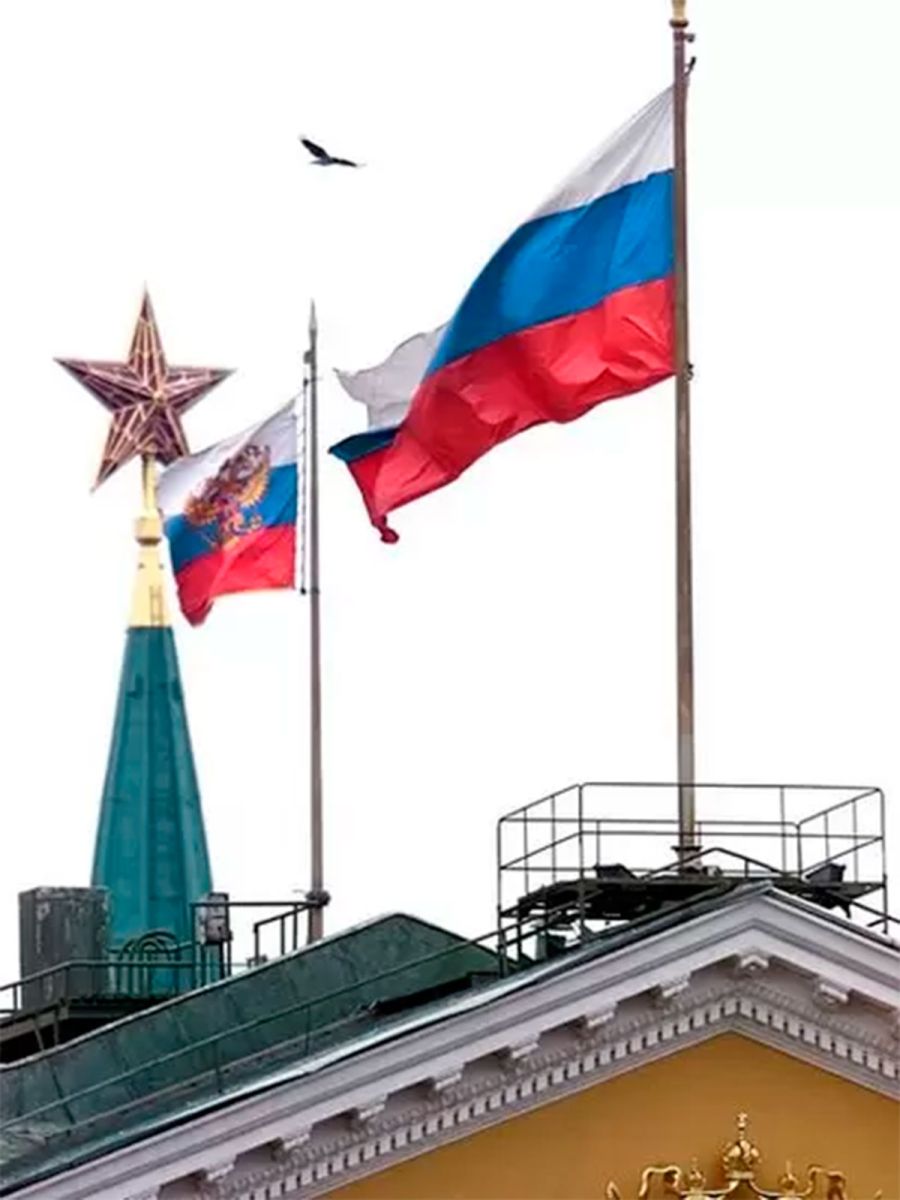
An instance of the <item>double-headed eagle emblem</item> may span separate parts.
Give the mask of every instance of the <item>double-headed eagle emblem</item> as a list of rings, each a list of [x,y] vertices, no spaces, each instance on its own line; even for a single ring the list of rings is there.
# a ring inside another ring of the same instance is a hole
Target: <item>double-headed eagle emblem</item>
[[[260,503],[266,493],[271,472],[270,451],[267,446],[259,446],[251,443],[244,446],[236,453],[225,460],[214,477],[205,481],[201,488],[188,499],[185,509],[185,516],[190,523],[202,530],[203,535],[212,546],[225,547],[250,532],[261,527],[263,519],[259,513],[247,513]]]

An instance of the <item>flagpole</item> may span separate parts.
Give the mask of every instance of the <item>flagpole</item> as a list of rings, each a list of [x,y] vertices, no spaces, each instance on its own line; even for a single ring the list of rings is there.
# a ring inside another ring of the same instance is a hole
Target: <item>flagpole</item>
[[[686,111],[687,89],[686,43],[694,39],[689,31],[685,0],[672,0],[671,26],[673,43],[674,89],[674,211],[675,267],[676,439],[677,677],[678,783],[678,855],[681,866],[698,848],[695,811],[695,749],[692,554],[690,417],[690,383],[688,283]]]
[[[308,373],[307,461],[309,476],[308,508],[306,530],[308,562],[308,588],[310,605],[309,718],[310,794],[310,846],[311,886],[306,898],[310,905],[308,912],[308,943],[316,942],[324,935],[324,908],[329,898],[324,886],[323,824],[322,801],[321,639],[320,624],[319,529],[318,440],[318,395],[317,342],[318,330],[315,304],[311,301],[308,331],[308,349],[305,356]]]

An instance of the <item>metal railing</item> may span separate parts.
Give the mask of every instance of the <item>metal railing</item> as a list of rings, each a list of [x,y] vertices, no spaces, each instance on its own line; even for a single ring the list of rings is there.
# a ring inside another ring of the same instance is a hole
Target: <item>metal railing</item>
[[[561,881],[595,877],[597,867],[628,864],[630,873],[647,879],[689,868],[747,880],[808,880],[824,869],[830,871],[858,895],[850,904],[861,921],[886,931],[889,926],[884,796],[880,788],[813,785],[695,784],[699,854],[678,860],[677,783],[577,783],[519,808],[501,818],[497,827],[497,890],[499,915],[513,913],[521,898]],[[859,903],[863,893],[880,902],[875,906]]]
[[[0,1022],[18,1013],[50,1010],[81,1001],[158,1000],[200,987],[299,949],[305,943],[302,917],[309,907],[307,900],[295,899],[284,901],[244,901],[217,899],[215,906],[228,912],[228,932],[218,941],[207,945],[199,939],[179,944],[165,931],[149,931],[103,959],[72,959],[0,986]],[[192,917],[210,904],[205,900],[191,904]],[[235,915],[248,917],[235,928],[231,925]],[[269,910],[266,915],[250,920],[259,910]],[[242,950],[238,956],[233,952],[236,945]]]
[[[0,986],[0,1018],[8,1018],[18,1013],[84,999],[97,1001],[127,998],[164,998],[213,980],[203,978],[203,970],[190,959],[184,961],[157,959],[128,960],[110,959],[74,959]],[[34,993],[44,998],[38,1000]]]
[[[228,917],[228,933],[215,947],[223,975],[229,976],[240,970],[298,950],[306,943],[301,917],[312,907],[318,907],[305,899],[283,900],[235,900],[220,898],[211,903],[207,898],[191,904],[197,928],[197,914],[211,907],[224,910]],[[259,910],[272,910],[265,916],[250,920]],[[233,951],[235,945],[242,947],[242,956],[235,957]],[[212,951],[214,946],[202,946],[198,940],[195,944],[201,950]],[[238,917],[237,927],[233,924]]]

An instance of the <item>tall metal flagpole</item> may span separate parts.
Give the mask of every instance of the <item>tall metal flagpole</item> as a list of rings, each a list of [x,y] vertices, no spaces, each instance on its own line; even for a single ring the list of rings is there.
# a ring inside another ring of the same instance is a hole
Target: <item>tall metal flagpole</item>
[[[308,939],[310,943],[320,939],[324,931],[324,907],[330,899],[324,887],[324,856],[323,852],[321,674],[319,543],[318,424],[317,319],[315,305],[311,302],[308,331],[309,341],[305,359],[308,372],[307,457],[309,485],[306,531],[308,563],[308,587],[310,606],[310,660],[309,665],[310,703],[310,840],[311,886],[306,898],[310,905],[308,912]]]
[[[695,810],[694,671],[693,633],[690,414],[690,382],[688,289],[686,111],[687,88],[686,43],[694,39],[688,31],[685,0],[672,0],[671,26],[673,41],[674,77],[674,203],[675,281],[676,423],[676,494],[678,753],[678,854],[681,865],[698,849]]]

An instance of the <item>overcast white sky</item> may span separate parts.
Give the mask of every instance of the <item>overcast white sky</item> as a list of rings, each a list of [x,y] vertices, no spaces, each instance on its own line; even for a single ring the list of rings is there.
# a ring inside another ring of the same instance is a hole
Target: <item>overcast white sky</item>
[[[0,57],[3,169],[0,238],[4,437],[3,816],[0,873],[0,978],[16,975],[16,893],[37,884],[87,884],[136,554],[130,536],[140,491],[136,464],[90,495],[108,417],[52,360],[54,355],[114,359],[125,355],[144,283],[149,284],[169,361],[238,369],[186,419],[196,449],[276,409],[298,386],[308,298],[318,299],[323,369],[370,366],[402,338],[446,319],[489,253],[587,151],[669,80],[670,49],[665,0],[429,0],[143,3],[33,2],[3,8]],[[892,0],[691,1],[698,60],[690,102],[698,773],[703,780],[882,784],[894,805],[892,861],[900,867],[898,412],[898,5]],[[494,823],[502,812],[577,779],[674,778],[673,386],[667,383],[564,427],[539,428],[493,452],[454,485],[396,514],[400,545],[380,544],[343,465],[326,458],[322,471],[328,927],[401,907],[474,934],[492,923]],[[307,883],[306,607],[291,593],[223,600],[200,631],[176,625],[216,882],[237,898],[288,894]],[[360,428],[364,415],[328,377],[321,391],[324,444]],[[301,131],[368,165],[362,172],[311,170],[295,139]]]

